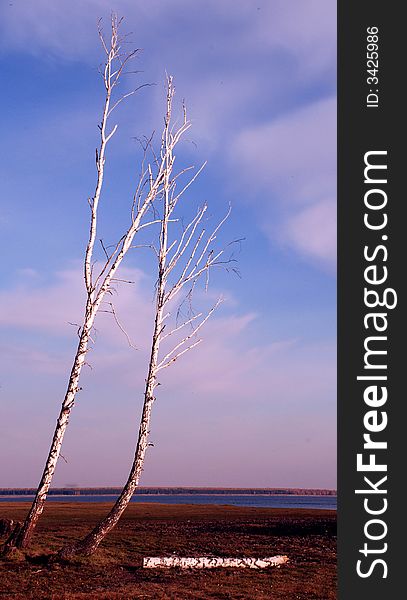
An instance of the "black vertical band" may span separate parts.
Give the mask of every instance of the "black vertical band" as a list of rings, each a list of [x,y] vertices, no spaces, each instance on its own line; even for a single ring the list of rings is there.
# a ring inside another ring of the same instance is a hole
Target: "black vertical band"
[[[399,598],[403,591],[402,574],[406,570],[403,544],[406,527],[402,502],[407,460],[407,422],[404,409],[407,399],[402,379],[407,369],[406,342],[407,338],[405,288],[407,253],[407,195],[406,116],[407,104],[404,98],[407,27],[401,13],[402,3],[373,0],[339,0],[338,15],[338,255],[338,409],[339,457],[338,508],[339,600],[377,600]]]

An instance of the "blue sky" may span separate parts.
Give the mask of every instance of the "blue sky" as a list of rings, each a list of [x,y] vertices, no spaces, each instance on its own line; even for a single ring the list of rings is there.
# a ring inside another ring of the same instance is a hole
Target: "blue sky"
[[[199,204],[206,200],[215,220],[223,216],[230,201],[234,210],[223,232],[223,240],[245,237],[239,257],[240,278],[228,274],[214,277],[211,294],[223,293],[227,300],[206,328],[202,345],[164,373],[154,409],[150,448],[142,481],[143,485],[189,485],[335,487],[336,483],[336,226],[335,222],[336,164],[336,4],[330,0],[215,1],[155,0],[150,2],[90,0],[79,2],[38,0],[34,3],[11,0],[1,6],[0,56],[3,90],[1,97],[1,204],[2,274],[0,286],[1,365],[0,409],[2,469],[0,487],[37,484],[66,384],[76,340],[74,328],[67,323],[80,319],[83,294],[81,259],[88,229],[88,198],[95,184],[94,156],[104,89],[96,68],[103,59],[97,36],[96,20],[103,16],[106,29],[112,8],[125,17],[123,30],[133,32],[134,45],[142,49],[135,64],[140,73],[123,79],[123,92],[143,83],[150,83],[115,113],[118,129],[107,158],[107,183],[101,206],[101,237],[116,240],[125,225],[141,156],[134,139],[162,126],[165,71],[174,76],[178,105],[184,97],[193,124],[179,153],[180,165],[209,163],[188,196],[188,202]],[[92,371],[85,373],[62,451],[67,462],[60,460],[54,484],[118,485],[125,479],[132,457],[138,423],[149,340],[154,276],[146,251],[133,252],[123,270],[136,284],[121,287],[116,301],[120,316],[139,349],[134,352],[106,314],[97,319],[98,339],[92,354]]]

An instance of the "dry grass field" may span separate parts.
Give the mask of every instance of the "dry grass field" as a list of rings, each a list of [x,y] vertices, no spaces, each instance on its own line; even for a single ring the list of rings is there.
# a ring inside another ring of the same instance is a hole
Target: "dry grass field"
[[[19,600],[129,600],[137,599],[172,600],[336,600],[336,511],[329,511],[198,505],[131,504],[118,526],[105,541],[94,556],[60,564],[48,564],[48,556],[66,541],[82,536],[108,510],[108,504],[53,502],[48,504],[29,550],[10,559],[0,561],[0,598]],[[270,556],[287,553],[291,562],[281,567],[263,570],[235,569],[220,569],[199,571],[175,569],[165,570],[141,569],[143,556],[172,555],[184,556]],[[2,503],[0,507],[0,518],[24,518],[29,503]]]

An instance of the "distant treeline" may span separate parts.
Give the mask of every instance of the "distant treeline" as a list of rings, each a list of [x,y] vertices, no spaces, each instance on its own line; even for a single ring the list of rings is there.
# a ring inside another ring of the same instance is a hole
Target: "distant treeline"
[[[218,488],[176,487],[141,487],[136,490],[135,494],[150,495],[192,495],[196,494],[213,495],[306,495],[336,496],[336,490],[320,489],[280,488]],[[53,495],[76,496],[81,495],[85,496],[94,495],[119,495],[123,488],[115,487],[100,487],[96,488],[74,487],[67,487],[63,488],[51,488],[48,495]],[[5,488],[0,490],[0,495],[5,496],[31,496],[36,493],[36,489],[32,488]]]

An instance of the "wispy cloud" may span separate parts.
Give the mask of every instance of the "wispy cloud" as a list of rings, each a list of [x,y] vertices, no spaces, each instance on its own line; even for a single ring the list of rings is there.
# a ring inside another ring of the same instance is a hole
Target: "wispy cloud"
[[[248,48],[269,48],[284,49],[287,53],[292,54],[307,67],[307,74],[333,65],[335,53],[335,3],[331,0],[276,0],[272,3],[262,0],[254,4],[248,0],[238,3],[233,1],[199,0],[192,5],[188,0],[175,0],[170,4],[164,0],[152,0],[147,4],[139,0],[84,0],[79,4],[64,0],[57,3],[51,0],[37,0],[35,4],[15,2],[4,8],[2,22],[3,28],[2,45],[5,50],[16,48],[35,53],[45,49],[65,58],[72,59],[91,60],[95,25],[100,17],[108,18],[112,9],[125,17],[128,24],[140,37],[146,28],[153,36],[157,30],[175,26],[173,19],[182,20],[184,25],[189,22],[191,34],[196,27],[205,26],[210,22],[212,27],[223,27],[225,34],[225,41],[233,37],[241,43],[230,51],[235,54]],[[208,50],[202,47],[194,60],[199,64],[201,56]]]
[[[294,206],[312,202],[333,194],[335,190],[336,162],[336,103],[334,98],[328,98],[284,115],[269,122],[265,122],[242,131],[236,138],[231,149],[231,158],[239,167],[239,173],[251,182],[255,181],[257,189],[275,191],[279,201]]]
[[[137,163],[138,147],[131,138],[161,129],[165,70],[175,76],[178,103],[184,97],[194,126],[187,136],[190,143],[178,157],[197,164],[209,157],[206,175],[197,181],[191,198],[209,201],[215,215],[232,198],[234,224],[249,239],[242,252],[243,281],[225,284],[237,296],[218,311],[202,332],[204,342],[161,374],[152,432],[156,445],[149,455],[145,483],[292,485],[333,482],[334,444],[335,348],[325,328],[332,310],[331,284],[322,272],[333,267],[335,256],[335,2],[331,0],[222,0],[150,0],[106,0],[14,2],[2,6],[0,53],[14,100],[4,95],[4,111],[10,111],[2,134],[9,151],[0,168],[4,173],[5,247],[11,257],[0,293],[0,325],[7,337],[1,348],[4,371],[0,381],[9,432],[0,439],[0,453],[14,451],[6,463],[10,485],[34,484],[43,461],[77,341],[75,325],[82,317],[84,294],[82,267],[74,260],[86,242],[87,198],[94,186],[94,148],[98,138],[97,123],[103,90],[97,84],[96,67],[102,58],[96,30],[97,19],[103,15],[106,31],[111,8],[125,16],[124,31],[134,31],[134,44],[144,49],[137,60],[137,83],[157,82],[134,97],[115,114],[120,127],[110,149],[101,223],[104,239],[113,241],[123,226]],[[133,451],[151,335],[153,281],[141,270],[129,269],[121,274],[135,284],[120,285],[113,299],[120,320],[138,350],[132,349],[109,313],[101,313],[96,321],[97,340],[88,357],[94,370],[87,369],[64,448],[70,463],[60,465],[56,482],[120,483]],[[273,241],[269,254],[260,229]],[[287,272],[287,252],[293,253],[292,272]],[[133,76],[123,80],[123,90],[134,84]]]
[[[163,101],[162,81],[165,67],[175,75],[180,98],[185,97],[194,126],[189,139],[205,146],[206,157],[212,151],[224,170],[225,180],[237,183],[245,179],[247,186],[245,196],[250,194],[261,202],[261,224],[273,239],[285,243],[305,257],[332,267],[335,250],[334,238],[306,245],[305,235],[298,237],[298,224],[303,221],[309,227],[317,223],[316,215],[326,213],[332,216],[331,203],[335,196],[335,98],[327,97],[309,100],[306,106],[293,105],[293,98],[309,92],[314,82],[334,81],[336,44],[335,40],[336,6],[334,0],[276,0],[272,2],[199,1],[192,4],[184,0],[169,3],[159,0],[149,2],[117,0],[112,4],[107,0],[85,0],[79,4],[67,1],[39,0],[32,4],[15,3],[4,11],[0,46],[6,54],[14,49],[63,61],[74,61],[95,66],[101,57],[96,31],[96,20],[102,15],[107,29],[111,9],[126,17],[124,29],[134,30],[134,43],[146,49],[137,67],[146,72],[141,76],[160,85],[149,91],[149,98],[141,119],[139,114],[135,127],[133,112],[131,130],[136,135],[149,134],[161,118]],[[42,137],[53,139],[64,135],[64,123],[68,123],[73,145],[83,138],[84,125],[94,124],[96,117],[69,108],[69,114],[57,115],[59,124],[49,121],[42,124]],[[309,233],[313,240],[322,236],[313,228]],[[167,35],[169,29],[177,42]]]
[[[317,423],[324,423],[335,402],[335,347],[328,341],[312,342],[299,339],[274,340],[267,336],[261,319],[253,313],[240,313],[236,303],[226,313],[219,312],[202,331],[203,343],[161,373],[152,429],[153,441],[159,442],[148,462],[146,483],[238,484],[242,467],[250,470],[246,485],[295,482],[295,472],[304,460],[304,468],[318,457],[318,444],[310,444],[304,449],[298,449],[299,440],[315,438]],[[75,332],[66,321],[79,316],[82,272],[78,267],[58,272],[46,285],[35,271],[23,272],[25,280],[0,294],[1,327],[16,331],[0,349],[5,373],[1,393],[14,406],[7,418],[12,435],[0,441],[0,447],[14,445],[13,472],[4,474],[9,485],[34,484],[35,474],[40,467],[52,424],[67,379],[75,344]],[[139,349],[129,348],[125,338],[109,314],[101,314],[97,323],[98,337],[89,357],[93,369],[85,371],[81,382],[84,387],[77,402],[76,415],[64,451],[70,463],[61,467],[56,481],[63,484],[69,479],[99,485],[107,477],[97,464],[109,465],[116,484],[123,478],[135,440],[139,407],[146,373],[151,332],[152,304],[147,278],[139,271],[129,270],[122,274],[137,282],[132,286],[121,286],[115,302],[121,319]],[[286,449],[288,470],[274,466],[272,480],[266,464],[282,443]],[[202,459],[202,449],[209,465],[199,465],[197,479],[191,478],[189,461],[179,454],[179,438],[197,466]],[[32,459],[37,466],[27,475],[27,453],[32,446],[32,437],[27,430],[36,422],[36,449]],[[83,452],[83,436],[93,448],[97,448],[99,459],[95,468],[94,452]],[[216,451],[212,435],[223,440],[222,458]],[[70,341],[68,345],[55,344],[55,335]],[[242,454],[242,438],[250,441]],[[325,473],[326,480],[333,482],[334,473]],[[178,469],[168,471],[171,461],[175,461]],[[40,397],[41,419],[37,416]],[[267,421],[267,435],[263,427]]]
[[[76,266],[57,272],[50,280],[44,281],[39,273],[33,269],[21,269],[16,284],[0,291],[0,325],[22,331],[40,331],[49,335],[70,337],[82,320],[85,300],[85,294],[82,270]],[[122,269],[122,276],[133,283],[130,285],[118,282],[114,287],[121,291],[112,300],[117,308],[118,314],[125,313],[128,326],[131,332],[137,322],[137,329],[146,333],[147,329],[145,325],[152,313],[151,293],[149,298],[142,285],[145,275],[138,269]],[[109,326],[115,322],[111,315],[102,311],[110,311],[109,300],[102,305],[97,326],[101,325],[111,338],[116,339],[116,328]]]
[[[236,169],[237,180],[243,183],[246,194],[261,218],[264,229],[275,240],[285,241],[292,245],[302,254],[332,266],[335,260],[336,248],[334,199],[336,187],[336,103],[334,97],[316,102],[269,122],[247,129],[237,136],[231,148],[230,159]]]
[[[283,224],[281,236],[282,240],[293,247],[302,254],[331,268],[335,266],[336,258],[336,202],[332,200],[321,200],[310,205],[296,213],[293,217],[287,219]]]
[[[226,401],[238,398],[242,400],[253,395],[259,400],[266,378],[272,394],[292,396],[301,378],[302,394],[308,380],[314,390],[326,381],[320,375],[320,365],[315,360],[315,351],[319,356],[318,345],[310,354],[310,347],[299,339],[277,340],[263,340],[255,313],[224,315],[218,312],[201,332],[205,343],[181,359],[182,367],[177,364],[162,373],[162,378],[172,393],[180,390],[179,374],[182,369],[182,387],[193,389],[198,393],[218,397],[221,393]],[[80,323],[82,309],[80,300],[84,295],[81,289],[81,272],[75,268],[58,273],[51,284],[34,287],[35,278],[0,294],[0,325],[20,330],[20,348],[14,341],[12,355],[24,363],[26,368],[35,370],[37,365],[46,371],[48,359],[50,372],[55,373],[58,365],[62,367],[67,357],[67,352],[60,361],[47,347],[47,337],[56,335],[71,339],[75,337],[75,330],[67,321]],[[92,353],[92,363],[103,379],[118,371],[120,382],[132,389],[143,381],[149,350],[153,312],[151,297],[141,285],[144,275],[139,271],[128,269],[124,274],[136,283],[132,286],[121,286],[114,305],[121,322],[135,342],[139,352],[130,351],[125,337],[110,313],[101,313],[96,323],[98,340]],[[246,338],[249,329],[257,330],[257,343],[247,344]],[[30,334],[34,331],[40,332],[42,336],[40,346]],[[290,371],[298,372],[298,382],[294,384]],[[325,362],[323,348],[318,359]],[[25,332],[30,335],[24,339],[21,335]],[[31,356],[30,362],[25,360],[24,356]],[[328,380],[334,374],[332,366]],[[313,368],[318,376],[312,377]]]

